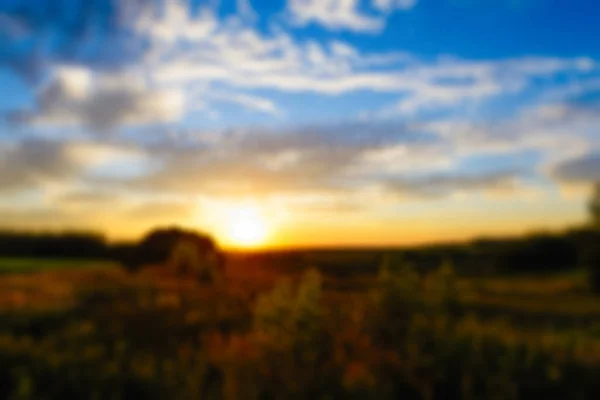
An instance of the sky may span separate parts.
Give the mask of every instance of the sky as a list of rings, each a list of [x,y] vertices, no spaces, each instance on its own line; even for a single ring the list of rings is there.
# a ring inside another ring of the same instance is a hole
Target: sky
[[[98,229],[114,239],[133,238],[155,226],[176,224],[212,233],[223,246],[252,244],[266,247],[412,244],[514,234],[543,229],[560,229],[586,221],[585,203],[593,183],[600,180],[600,28],[600,4],[591,0],[190,0],[0,0],[0,226],[23,229]]]

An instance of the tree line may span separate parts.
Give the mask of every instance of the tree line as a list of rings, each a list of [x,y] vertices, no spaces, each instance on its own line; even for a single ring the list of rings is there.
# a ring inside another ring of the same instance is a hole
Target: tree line
[[[591,282],[600,290],[600,184],[597,184],[589,203],[590,221],[588,225],[559,233],[538,233],[520,237],[479,239],[468,243],[424,246],[401,250],[405,260],[419,269],[436,268],[442,261],[449,260],[464,273],[475,272],[536,272],[543,273],[583,266],[590,268]],[[142,265],[164,263],[178,242],[183,240],[195,243],[200,253],[219,250],[211,235],[175,227],[160,227],[150,231],[139,240],[130,242],[109,242],[103,234],[95,232],[27,232],[7,230],[0,230],[0,257],[109,259],[119,261],[129,269],[135,269]],[[283,253],[272,256],[283,257],[287,255]],[[364,270],[362,263],[359,269]]]
[[[201,255],[210,252],[218,252],[218,246],[210,235],[177,227],[161,227],[153,229],[136,241],[126,242],[109,242],[103,234],[94,232],[78,231],[48,232],[30,232],[10,230],[0,230],[0,257],[11,258],[45,258],[68,259],[101,259],[114,260],[119,262],[129,269],[136,269],[143,265],[164,263],[168,260],[174,248],[182,241],[194,244]]]

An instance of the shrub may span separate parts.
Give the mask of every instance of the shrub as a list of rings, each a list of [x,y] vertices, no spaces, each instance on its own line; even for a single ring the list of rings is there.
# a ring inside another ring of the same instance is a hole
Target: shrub
[[[322,278],[318,271],[311,269],[305,273],[295,293],[289,280],[282,280],[274,287],[272,291],[261,296],[257,301],[254,317],[255,329],[259,334],[266,335],[271,342],[291,346],[299,346],[308,345],[316,340],[323,331],[323,313],[321,307]]]
[[[196,244],[188,240],[183,240],[174,247],[168,262],[169,268],[179,275],[186,276],[193,276],[202,281],[215,282],[219,280],[220,274],[219,268],[216,264],[211,254],[200,254]]]
[[[411,319],[415,313],[423,311],[426,307],[421,291],[421,283],[420,278],[411,265],[403,262],[401,258],[388,256],[383,261],[376,288],[372,294],[373,306],[371,329],[377,341],[386,345],[399,342],[404,338]]]
[[[430,303],[441,312],[447,312],[455,316],[461,309],[456,277],[453,264],[447,259],[436,271],[429,274],[426,280],[427,298]]]
[[[204,234],[178,228],[160,228],[152,231],[145,235],[141,241],[133,246],[129,245],[124,246],[114,253],[126,267],[131,270],[136,270],[147,265],[163,265],[170,262],[175,252],[177,246],[184,241],[195,247],[200,258],[205,257],[219,269],[222,267],[222,259],[215,243],[211,237]],[[188,256],[182,257],[189,260],[189,250],[182,250],[182,254],[187,252]]]
[[[295,291],[289,280],[283,280],[274,287],[272,291],[261,296],[257,301],[254,317],[254,336],[260,356],[256,368],[266,380],[264,390],[270,393],[277,394],[275,398],[314,398],[317,393],[326,394],[327,387],[323,382],[327,380],[326,365],[331,356],[331,337],[326,326],[326,320],[321,302],[322,280],[321,276],[315,269],[307,271]]]

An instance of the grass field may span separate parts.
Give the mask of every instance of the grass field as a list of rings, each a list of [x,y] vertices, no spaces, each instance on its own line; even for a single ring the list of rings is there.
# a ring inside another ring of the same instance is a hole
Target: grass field
[[[340,273],[343,264],[368,264],[369,257],[308,255],[303,261],[238,255],[229,257],[224,283],[211,286],[173,275],[163,267],[151,267],[134,274],[99,262],[8,260],[3,271],[26,271],[30,273],[3,273],[0,280],[0,399],[206,398],[210,399],[267,398],[407,398],[411,399],[492,398],[597,398],[600,391],[600,300],[590,293],[583,270],[548,276],[466,276],[437,273],[422,275],[403,269],[385,276],[368,267],[359,274]],[[317,267],[319,272],[306,274],[309,266]]]
[[[49,259],[27,258],[4,258],[0,257],[0,274],[15,273],[27,273],[48,270],[79,269],[85,269],[101,267],[115,267],[118,265],[104,260],[70,259]]]

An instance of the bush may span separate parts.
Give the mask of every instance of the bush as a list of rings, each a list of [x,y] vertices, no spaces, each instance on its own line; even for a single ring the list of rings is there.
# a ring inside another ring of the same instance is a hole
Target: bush
[[[328,387],[322,382],[327,381],[327,363],[332,354],[331,348],[332,338],[327,328],[325,315],[321,301],[322,281],[321,275],[313,268],[304,274],[296,290],[288,279],[279,282],[272,291],[261,296],[257,301],[254,316],[254,327],[253,336],[259,355],[255,368],[262,372],[264,391],[279,394],[274,398],[316,398],[318,393],[325,394]]]
[[[420,278],[411,265],[403,262],[401,258],[397,257],[387,256],[383,261],[376,289],[372,294],[373,306],[371,328],[377,341],[383,344],[388,345],[402,341],[410,324],[410,320],[415,313],[423,311],[426,307],[421,291],[421,283]]]
[[[174,248],[168,263],[169,268],[179,275],[184,276],[193,276],[202,281],[215,282],[219,280],[220,273],[219,268],[211,254],[207,254],[201,255],[196,244],[187,240],[183,240]]]
[[[322,278],[318,271],[311,269],[305,273],[296,291],[294,291],[289,280],[282,280],[274,287],[272,291],[261,296],[257,301],[254,318],[255,330],[261,335],[265,335],[274,344],[296,347],[316,341],[323,330],[323,313],[321,307]]]
[[[461,307],[457,285],[456,277],[453,265],[450,261],[445,261],[437,270],[429,274],[426,280],[426,293],[428,301],[441,312],[456,315],[461,312]]]
[[[131,270],[136,270],[144,266],[151,265],[163,265],[169,263],[176,252],[176,248],[183,242],[187,243],[188,250],[180,250],[182,258],[190,261],[190,252],[192,246],[196,248],[197,258],[209,260],[217,266],[215,268],[222,269],[223,259],[219,252],[215,243],[210,236],[192,231],[176,228],[160,228],[152,231],[143,237],[141,241],[133,246],[125,245],[118,249],[115,253],[117,257],[121,257],[118,260]]]

